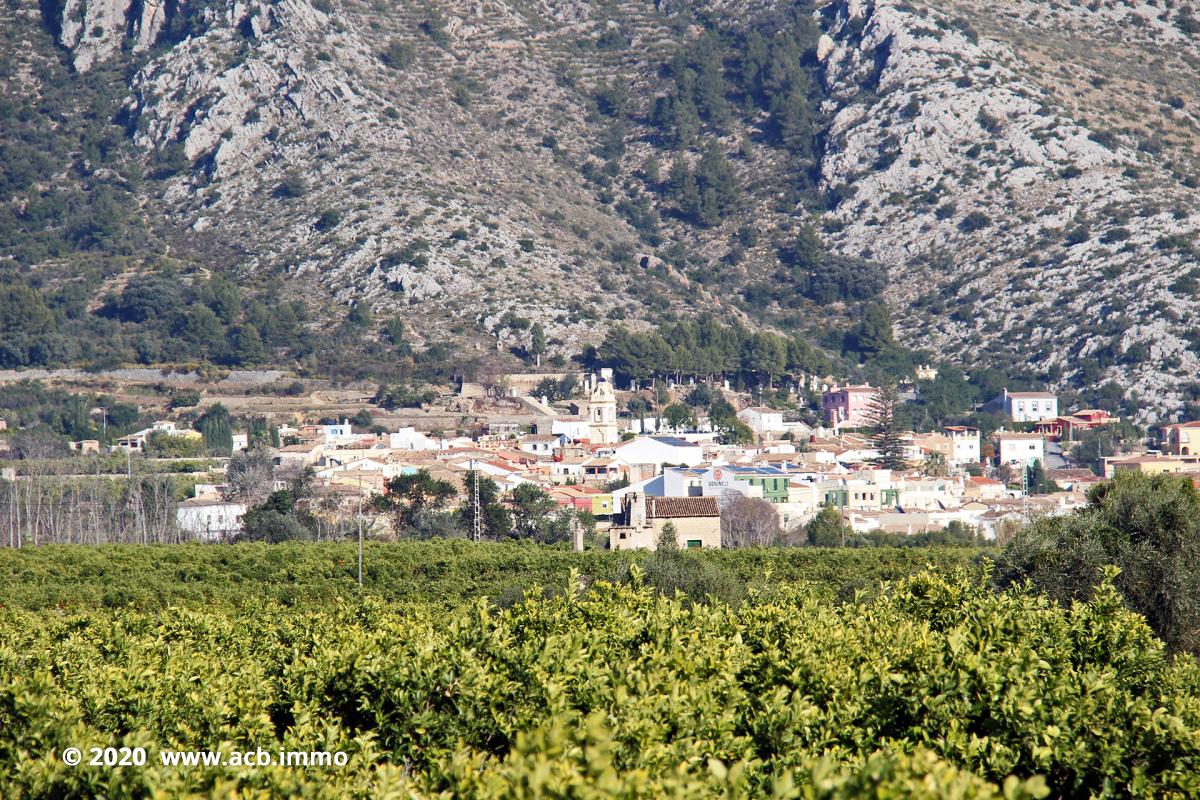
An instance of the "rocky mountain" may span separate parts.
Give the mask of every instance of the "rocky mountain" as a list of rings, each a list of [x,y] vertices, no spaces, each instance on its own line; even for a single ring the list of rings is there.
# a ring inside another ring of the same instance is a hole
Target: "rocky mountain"
[[[833,117],[821,170],[822,185],[846,199],[824,216],[837,247],[877,257],[904,277],[888,290],[905,341],[988,361],[1016,353],[1039,365],[1054,382],[1072,377],[1094,384],[1111,379],[1163,410],[1180,406],[1197,371],[1196,262],[1192,244],[1199,221],[1197,201],[1196,121],[1197,25],[1188,7],[1144,3],[953,3],[935,9],[902,3],[845,3],[831,14],[823,61]]]
[[[1197,398],[1200,277],[1192,245],[1200,218],[1195,140],[1200,23],[1181,2],[974,0],[839,0],[813,5],[762,0],[606,0],[436,0],[390,4],[380,0],[64,0],[6,0],[7,94],[91,87],[87,98],[110,97],[127,168],[113,181],[135,203],[139,242],[89,284],[94,295],[117,292],[153,253],[192,275],[219,269],[245,285],[277,285],[330,319],[356,302],[404,319],[417,346],[448,339],[482,350],[524,344],[530,320],[545,325],[552,352],[568,355],[602,337],[606,324],[650,322],[707,309],[747,324],[801,331],[836,352],[886,268],[886,299],[900,343],[970,367],[987,364],[1065,389],[1140,397],[1154,415],[1172,415]],[[48,186],[74,181],[91,192],[104,177],[73,143],[63,151],[75,169],[47,169],[8,199],[20,210]],[[17,259],[46,274],[46,287],[120,248],[93,242],[81,254],[37,253]],[[833,272],[840,288],[831,295],[811,286]],[[815,231],[824,253],[803,254]]]

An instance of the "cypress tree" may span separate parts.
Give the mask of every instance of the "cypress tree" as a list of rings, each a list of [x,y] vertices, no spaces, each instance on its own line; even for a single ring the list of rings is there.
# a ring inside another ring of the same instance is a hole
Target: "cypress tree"
[[[217,403],[209,408],[205,414],[198,419],[197,426],[202,435],[205,446],[210,452],[221,455],[231,455],[233,446],[231,420],[228,410],[221,404]]]

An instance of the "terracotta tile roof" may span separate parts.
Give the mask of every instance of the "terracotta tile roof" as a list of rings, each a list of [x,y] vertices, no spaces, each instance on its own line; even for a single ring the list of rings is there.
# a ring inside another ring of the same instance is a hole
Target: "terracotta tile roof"
[[[1168,463],[1185,463],[1177,457],[1169,455],[1143,455],[1123,458],[1114,458],[1110,459],[1111,463],[1118,464]]]
[[[718,500],[714,497],[648,497],[647,517],[654,518],[713,517],[719,517],[720,513]]]

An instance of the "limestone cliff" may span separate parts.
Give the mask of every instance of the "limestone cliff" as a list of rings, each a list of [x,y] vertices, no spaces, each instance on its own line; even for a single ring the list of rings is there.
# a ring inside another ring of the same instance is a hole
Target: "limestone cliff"
[[[1075,47],[1092,55],[1055,71],[1021,51],[1028,43],[1011,26],[993,39],[971,26],[987,19],[987,6],[961,3],[935,8],[884,0],[832,4],[825,9],[830,45],[822,58],[834,108],[821,170],[823,185],[845,199],[825,217],[839,248],[872,254],[906,277],[890,290],[901,336],[910,344],[985,357],[1019,350],[1063,379],[1076,375],[1090,357],[1093,382],[1110,379],[1145,396],[1149,404],[1170,409],[1180,401],[1176,386],[1195,375],[1200,364],[1185,335],[1196,327],[1197,298],[1170,286],[1196,262],[1191,248],[1177,244],[1191,239],[1200,223],[1192,147],[1194,89],[1179,86],[1180,96],[1142,70],[1128,70],[1146,83],[1141,101],[1109,92],[1086,118],[1064,101],[1064,89],[1077,80],[1094,89],[1121,74],[1120,64],[1161,48],[1194,50],[1162,8],[1124,4],[1093,13],[1081,9],[1056,23],[1064,36],[1068,24],[1083,27]],[[1155,125],[1148,111],[1187,132],[1170,155],[1134,125]],[[1154,15],[1155,24],[1135,26],[1131,46],[1116,48],[1113,38],[1138,10]],[[1006,17],[1038,19],[1039,4],[1009,3]]]
[[[143,190],[142,206],[182,234],[173,252],[214,241],[235,254],[238,274],[278,279],[343,306],[362,298],[378,312],[403,314],[426,341],[453,336],[501,347],[520,341],[505,321],[521,317],[545,323],[555,351],[567,355],[602,335],[605,320],[635,322],[700,309],[780,325],[797,319],[820,336],[852,323],[845,307],[753,308],[743,290],[774,275],[798,225],[812,219],[836,252],[885,263],[893,279],[886,295],[902,342],[967,365],[1025,365],[1058,388],[1094,388],[1109,381],[1142,396],[1152,415],[1176,413],[1199,368],[1200,326],[1193,240],[1200,221],[1196,145],[1200,24],[1186,5],[1100,0],[1085,6],[1051,0],[833,0],[815,8],[821,35],[806,60],[824,85],[811,170],[771,144],[766,113],[745,109],[738,125],[709,136],[728,156],[742,189],[737,211],[713,225],[689,225],[665,198],[664,183],[645,174],[653,156],[670,168],[652,121],[675,48],[702,35],[692,11],[725,33],[794,6],[767,0],[719,0],[694,4],[626,0],[604,5],[574,0],[443,0],[386,6],[361,0],[67,0],[53,23],[77,73],[123,62],[131,75],[118,116],[149,165],[170,156],[188,168]],[[629,110],[618,123],[598,109],[597,92],[618,78],[627,85]],[[800,170],[812,171],[825,205],[794,199]],[[632,224],[648,207],[661,218],[652,235]],[[619,126],[620,148],[604,153],[604,138]]]

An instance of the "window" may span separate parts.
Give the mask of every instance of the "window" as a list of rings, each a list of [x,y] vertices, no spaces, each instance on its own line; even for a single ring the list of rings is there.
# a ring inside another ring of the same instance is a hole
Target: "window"
[[[702,541],[700,540],[691,539],[687,541],[687,549],[702,549]]]

